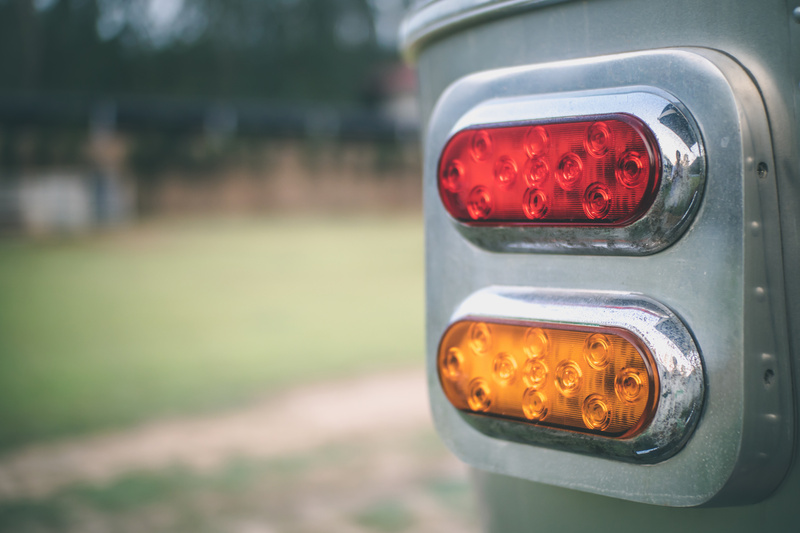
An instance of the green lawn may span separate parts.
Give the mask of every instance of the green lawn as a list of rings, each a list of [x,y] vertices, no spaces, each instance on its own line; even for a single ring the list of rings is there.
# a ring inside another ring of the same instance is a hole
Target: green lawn
[[[156,415],[218,408],[301,381],[325,379],[401,366],[423,365],[423,289],[421,216],[395,215],[328,218],[219,219],[195,221],[160,221],[100,236],[49,242],[0,242],[0,449],[65,434],[128,424]]]
[[[479,531],[474,499],[463,471],[452,468],[455,460],[429,428],[421,432],[401,432],[329,444],[317,449],[268,460],[235,456],[219,468],[211,471],[197,471],[178,465],[151,471],[128,472],[102,484],[75,484],[39,499],[0,500],[0,533],[79,533],[92,532],[205,533],[261,531],[342,533],[356,531],[383,533],[414,533],[441,532],[443,523],[452,531],[470,533]],[[403,468],[386,468],[387,464],[401,464]]]

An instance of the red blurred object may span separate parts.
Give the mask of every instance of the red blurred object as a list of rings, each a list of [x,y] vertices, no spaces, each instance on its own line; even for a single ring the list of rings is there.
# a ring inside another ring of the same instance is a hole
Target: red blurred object
[[[623,113],[555,121],[497,125],[459,131],[447,143],[439,163],[438,182],[440,196],[446,209],[456,219],[467,224],[578,225],[625,226],[641,217],[650,208],[660,183],[659,150],[652,132],[638,119]]]

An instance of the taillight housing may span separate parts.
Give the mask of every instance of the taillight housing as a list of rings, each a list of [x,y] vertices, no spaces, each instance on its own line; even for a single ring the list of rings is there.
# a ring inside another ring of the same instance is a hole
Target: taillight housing
[[[658,402],[659,388],[656,365],[649,351],[640,340],[624,329],[521,321],[508,321],[475,317],[456,321],[445,332],[440,343],[437,366],[441,385],[450,403],[465,412],[499,417],[517,422],[614,438],[629,438],[638,434],[649,424]]]
[[[436,167],[428,171],[435,176],[440,207],[463,236],[480,248],[500,252],[548,252],[611,255],[648,255],[671,246],[691,224],[698,209],[706,180],[705,150],[700,132],[690,114],[676,100],[655,92],[633,90],[625,93],[603,93],[488,99],[463,113],[449,132],[433,131],[437,147]],[[452,109],[438,111],[448,115]]]
[[[436,358],[436,371],[443,396],[471,426],[492,437],[638,463],[658,463],[674,455],[690,437],[701,412],[704,394],[704,374],[700,354],[688,329],[676,315],[660,303],[640,295],[616,293],[538,289],[495,286],[475,292],[461,304],[441,336]]]
[[[448,142],[442,154],[438,171],[438,187],[441,200],[450,215],[459,222],[470,224],[624,226],[640,218],[651,207],[660,183],[661,171],[659,152],[653,134],[641,120],[625,113],[530,122],[488,125],[459,131]]]

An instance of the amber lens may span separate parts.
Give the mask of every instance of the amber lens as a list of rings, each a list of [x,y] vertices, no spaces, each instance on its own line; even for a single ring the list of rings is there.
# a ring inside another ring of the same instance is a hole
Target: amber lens
[[[439,348],[438,365],[441,384],[448,399],[458,409],[537,425],[620,438],[630,437],[640,432],[653,416],[658,400],[658,382],[652,357],[641,342],[631,333],[620,329],[577,326],[565,328],[561,325],[481,320],[462,320],[451,325],[444,334]]]

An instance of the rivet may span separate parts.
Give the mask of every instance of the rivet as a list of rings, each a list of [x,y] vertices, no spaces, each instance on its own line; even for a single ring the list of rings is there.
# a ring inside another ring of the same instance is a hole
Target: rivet
[[[764,162],[760,162],[757,166],[757,174],[759,178],[764,179],[767,177],[768,173],[768,167],[766,163]]]

